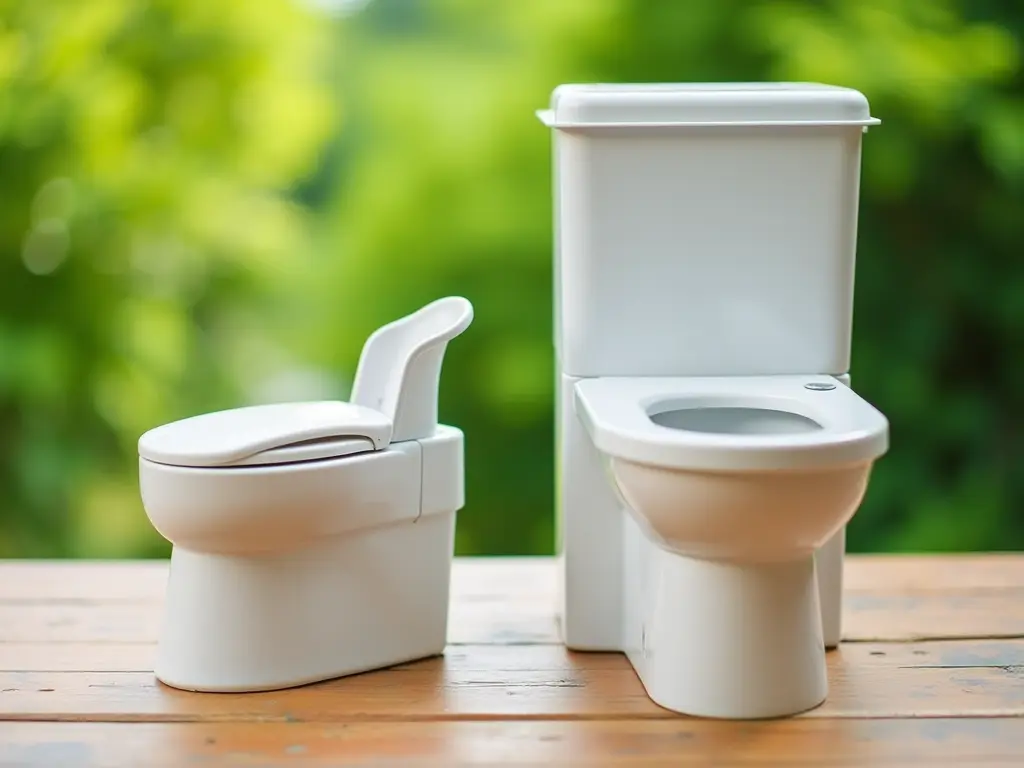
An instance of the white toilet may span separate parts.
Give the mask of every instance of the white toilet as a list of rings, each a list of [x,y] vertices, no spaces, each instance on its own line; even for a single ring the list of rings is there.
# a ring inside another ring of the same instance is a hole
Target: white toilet
[[[374,669],[442,653],[446,640],[450,566],[453,554],[455,517],[464,500],[463,435],[458,429],[437,424],[437,395],[445,345],[469,326],[474,312],[468,300],[451,296],[379,329],[365,342],[350,402],[301,402],[246,407],[189,418],[153,429],[139,439],[141,495],[150,522],[173,545],[165,611],[154,673],[167,685],[195,691],[253,691],[283,688]]]
[[[561,628],[570,649],[626,652],[652,700],[676,712],[722,718],[766,718],[793,714],[818,706],[827,696],[825,648],[839,642],[844,530],[864,496],[873,462],[888,450],[888,421],[848,385],[861,137],[874,120],[862,95],[846,88],[786,83],[561,86],[540,118],[555,131],[557,433],[559,546],[562,562]]]

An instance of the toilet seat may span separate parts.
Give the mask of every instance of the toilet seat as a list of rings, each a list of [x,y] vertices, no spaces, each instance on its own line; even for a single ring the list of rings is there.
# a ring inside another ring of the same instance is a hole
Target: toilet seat
[[[341,401],[324,401],[258,405],[204,414],[163,425],[145,433],[139,440],[139,457],[155,463],[183,467],[206,468],[272,465],[333,458],[383,449],[389,445],[392,437],[392,421],[382,413],[367,407]]]
[[[743,377],[625,378],[611,377],[580,380],[575,386],[575,408],[596,447],[607,455],[657,467],[717,471],[764,471],[827,468],[871,461],[884,453],[888,445],[888,423],[884,416],[847,386],[830,376],[781,375]],[[780,418],[773,426],[770,414],[767,429],[725,429],[721,430],[663,426],[651,417],[701,408],[706,417],[715,408],[733,409],[733,413],[773,413]],[[795,432],[784,428],[781,421],[806,423],[806,427]]]

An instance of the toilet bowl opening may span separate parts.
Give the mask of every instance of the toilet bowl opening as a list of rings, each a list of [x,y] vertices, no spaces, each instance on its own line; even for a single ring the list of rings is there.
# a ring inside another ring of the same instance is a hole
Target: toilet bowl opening
[[[727,406],[700,406],[672,409],[649,414],[652,421],[660,426],[672,429],[723,435],[760,435],[808,433],[823,429],[819,423],[808,417],[787,411],[753,407]]]

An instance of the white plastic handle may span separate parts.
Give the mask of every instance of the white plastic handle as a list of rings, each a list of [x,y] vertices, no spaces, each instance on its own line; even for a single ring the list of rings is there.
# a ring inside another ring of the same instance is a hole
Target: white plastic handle
[[[350,402],[380,411],[393,420],[392,442],[429,437],[437,427],[437,405],[440,374],[447,343],[467,329],[473,318],[473,307],[467,299],[460,297],[448,297],[430,303],[414,313],[381,327],[368,338],[361,353]]]

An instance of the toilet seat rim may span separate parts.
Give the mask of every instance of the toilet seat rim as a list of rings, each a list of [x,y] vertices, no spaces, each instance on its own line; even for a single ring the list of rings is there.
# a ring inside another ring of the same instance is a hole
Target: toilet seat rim
[[[763,377],[608,378],[582,380],[575,385],[574,407],[595,446],[606,456],[669,469],[715,471],[809,471],[831,469],[874,461],[888,450],[888,421],[880,412],[851,389],[832,377],[769,376]],[[821,428],[806,433],[726,434],[665,427],[654,422],[651,417],[666,411],[725,406],[773,410],[802,416],[816,422]],[[805,389],[806,383],[835,384],[831,390],[815,391]]]

